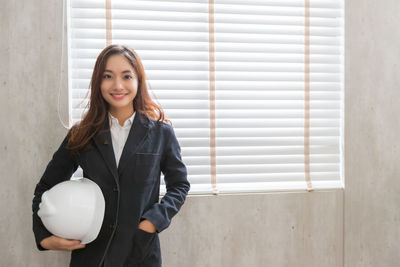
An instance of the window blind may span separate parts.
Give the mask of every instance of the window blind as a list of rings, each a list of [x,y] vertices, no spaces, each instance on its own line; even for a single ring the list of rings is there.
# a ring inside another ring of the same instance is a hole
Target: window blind
[[[188,178],[192,185],[191,193],[261,192],[265,191],[331,188],[343,187],[343,153],[344,7],[343,0],[221,0],[163,1],[69,0],[68,5],[70,108],[73,123],[79,120],[87,103],[88,86],[96,57],[107,43],[125,44],[136,50],[142,59],[154,99],[163,106],[167,117],[171,120],[182,149],[183,159],[188,169]]]

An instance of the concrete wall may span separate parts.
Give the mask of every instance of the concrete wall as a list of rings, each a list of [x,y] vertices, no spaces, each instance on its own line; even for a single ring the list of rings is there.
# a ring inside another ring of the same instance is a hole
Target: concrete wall
[[[400,146],[399,142],[400,126],[400,77],[399,73],[400,45],[400,1],[396,0],[375,1],[371,0],[347,1],[346,24],[347,53],[346,72],[346,128],[345,132],[346,143],[345,147],[346,167],[345,214],[345,262],[347,267],[369,266],[380,267],[378,266],[392,267],[400,265],[400,247],[399,243],[400,237]]]
[[[400,111],[398,103],[400,91],[395,87],[397,78],[398,32],[396,28],[400,6],[396,0],[381,2],[354,0],[347,4],[346,17],[347,21],[346,106],[346,190],[306,193],[294,193],[190,197],[170,227],[161,234],[164,263],[165,267],[210,266],[239,266],[305,267],[316,266],[332,267],[347,266],[395,266],[399,259],[398,247],[400,214],[395,204],[400,204],[398,174],[399,168],[395,161],[399,156],[399,148],[395,139],[400,127],[395,111]],[[1,7],[0,12],[0,84],[1,88],[0,107],[0,149],[1,153],[0,170],[0,207],[2,214],[0,218],[0,266],[68,266],[69,252],[40,252],[36,250],[31,229],[31,203],[34,187],[55,150],[66,133],[58,120],[57,107],[61,45],[61,1],[0,0]],[[65,120],[66,101],[64,84],[61,105],[61,111]]]
[[[312,266],[336,267],[343,266],[343,215],[342,211],[343,203],[343,195],[341,191],[333,192],[244,195],[197,197],[189,198],[184,208],[167,231],[162,234],[163,257],[167,267],[181,266],[210,267],[254,267],[258,266],[289,267],[308,267]]]
[[[32,233],[31,206],[34,187],[66,132],[58,121],[57,109],[61,45],[61,1],[16,1],[0,0],[0,84],[1,88],[0,103],[0,149],[1,153],[0,168],[1,185],[0,190],[0,207],[1,211],[0,222],[0,266],[14,267],[25,266],[67,266],[67,254],[58,252],[40,253],[35,250]],[[65,100],[61,107],[66,110]]]

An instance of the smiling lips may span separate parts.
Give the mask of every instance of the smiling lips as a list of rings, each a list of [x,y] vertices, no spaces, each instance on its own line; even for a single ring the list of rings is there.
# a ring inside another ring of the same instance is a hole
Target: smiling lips
[[[126,95],[127,95],[129,94],[119,93],[114,93],[116,94],[112,94],[110,95],[114,98],[112,99],[119,100],[123,99]]]

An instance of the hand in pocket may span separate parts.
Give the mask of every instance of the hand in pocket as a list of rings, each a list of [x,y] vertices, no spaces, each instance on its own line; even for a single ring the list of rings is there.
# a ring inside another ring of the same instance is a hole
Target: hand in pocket
[[[156,232],[156,228],[153,223],[148,220],[144,220],[142,221],[141,221],[138,227],[140,229],[146,232],[150,233],[154,233]]]

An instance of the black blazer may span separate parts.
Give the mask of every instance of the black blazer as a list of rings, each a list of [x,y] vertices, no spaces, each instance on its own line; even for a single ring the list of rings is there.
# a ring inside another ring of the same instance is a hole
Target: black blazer
[[[97,183],[101,189],[105,199],[105,214],[103,223],[97,239],[90,243],[84,248],[72,251],[70,266],[97,267],[101,265],[106,267],[139,266],[151,267],[161,266],[161,254],[158,233],[167,228],[173,216],[177,213],[184,202],[190,187],[187,177],[187,171],[180,154],[180,147],[174,133],[172,126],[164,122],[157,122],[150,119],[137,111],[117,168],[111,140],[108,117],[104,124],[102,133],[98,134],[91,142],[88,150],[77,157],[73,155],[65,148],[69,135],[67,135],[49,163],[35,190],[32,207],[33,213],[33,229],[38,249],[45,250],[39,245],[42,240],[52,234],[45,228],[37,214],[42,193],[56,184],[69,179],[79,166],[83,169],[83,176]],[[156,226],[157,232],[153,234],[138,229],[139,222],[147,218]],[[164,175],[167,191],[159,203],[159,192],[161,171]]]

